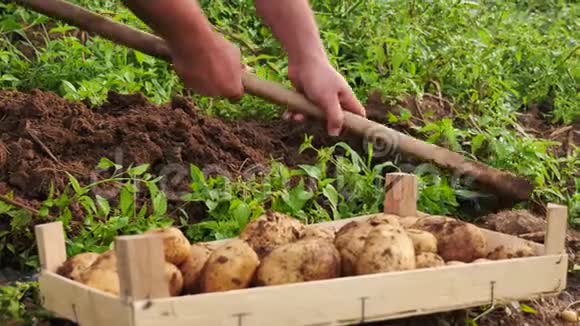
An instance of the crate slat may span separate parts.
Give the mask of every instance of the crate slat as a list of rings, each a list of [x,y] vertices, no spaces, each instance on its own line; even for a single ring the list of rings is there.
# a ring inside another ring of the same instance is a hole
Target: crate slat
[[[128,326],[132,325],[132,308],[117,297],[112,295],[86,286],[63,277],[55,273],[47,271],[43,271],[39,277],[39,286],[42,297],[43,307],[55,313],[60,317],[65,318],[78,323],[83,326]]]
[[[476,306],[502,301],[507,302],[519,299],[532,298],[556,293],[565,288],[567,260],[564,254],[481,263],[429,269],[341,278],[337,279],[197,295],[135,302],[135,326],[169,325],[184,326],[197,322],[201,325],[281,325],[349,325],[364,321],[383,320]]]

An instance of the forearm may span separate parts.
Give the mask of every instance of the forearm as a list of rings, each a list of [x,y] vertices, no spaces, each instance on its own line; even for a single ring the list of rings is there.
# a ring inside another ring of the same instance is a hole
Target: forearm
[[[201,45],[211,39],[213,35],[213,31],[211,26],[196,0],[165,0],[161,1],[149,0],[124,0],[125,5],[164,39],[171,44],[178,44],[187,40],[193,40]]]
[[[309,5],[308,0],[255,0],[255,4],[257,12],[269,27],[288,53],[289,61],[296,63],[306,62],[314,60],[326,60],[326,56],[313,13]]]

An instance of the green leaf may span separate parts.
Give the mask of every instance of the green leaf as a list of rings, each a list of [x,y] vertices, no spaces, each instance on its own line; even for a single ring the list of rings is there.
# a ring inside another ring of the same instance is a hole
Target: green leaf
[[[108,200],[103,197],[99,195],[96,195],[97,206],[99,207],[99,212],[102,216],[107,217],[109,214],[111,209]]]
[[[69,180],[70,183],[73,188],[73,189],[77,195],[81,195],[85,193],[84,192],[81,187],[77,179],[73,176],[67,172],[67,173]]]
[[[161,216],[165,214],[167,210],[167,199],[165,193],[161,192],[159,192],[153,199],[152,203],[153,207],[154,215],[159,216]]]
[[[116,170],[118,170],[122,168],[122,166],[117,164],[116,164],[109,159],[105,157],[101,158],[97,166],[99,168],[103,170],[107,170],[111,168],[113,168]]]
[[[237,221],[240,228],[244,227],[247,223],[251,215],[251,210],[249,206],[244,202],[238,199],[234,199],[230,205],[230,212],[236,221]]]
[[[309,165],[299,165],[299,167],[307,173],[307,175],[317,180],[320,180],[322,177],[322,173],[321,169],[317,166]]]
[[[333,185],[332,184],[328,184],[323,190],[323,194],[328,200],[330,204],[333,214],[333,219],[335,220],[340,218],[340,215],[337,208],[338,207],[339,195],[337,191]]]
[[[129,169],[128,169],[127,173],[131,176],[136,177],[134,176],[139,176],[143,174],[149,169],[150,165],[151,164],[143,164]]]
[[[471,153],[474,154],[479,150],[485,139],[485,137],[483,134],[479,134],[473,138],[471,142]]]
[[[121,190],[119,203],[119,207],[121,211],[121,215],[125,216],[129,216],[132,215],[133,199],[133,194],[126,186],[126,185],[121,188]]]
[[[300,183],[289,191],[284,191],[281,198],[285,204],[289,206],[293,213],[299,212],[303,208],[307,201],[311,199],[315,195],[311,192],[305,190],[304,183],[301,179]]]
[[[532,314],[537,314],[537,311],[533,308],[532,307],[522,303],[521,305],[520,303],[520,308],[522,312]]]

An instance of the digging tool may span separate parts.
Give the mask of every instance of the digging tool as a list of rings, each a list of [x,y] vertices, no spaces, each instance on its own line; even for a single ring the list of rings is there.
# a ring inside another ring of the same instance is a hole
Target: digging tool
[[[421,160],[435,163],[439,166],[453,171],[456,175],[469,178],[476,181],[485,188],[501,196],[514,200],[528,200],[534,187],[528,180],[469,159],[460,154],[438,146],[417,139],[360,116],[344,111],[344,127],[354,133],[375,142],[379,141],[404,154],[413,156]],[[88,32],[93,33],[117,43],[170,62],[170,52],[164,40],[156,36],[117,22],[78,6],[61,0],[13,0],[18,3],[36,11],[76,26]],[[315,105],[302,95],[279,84],[262,79],[248,72],[244,72],[242,79],[246,93],[262,98],[276,104],[291,106],[297,111],[321,120],[325,118],[323,112]]]

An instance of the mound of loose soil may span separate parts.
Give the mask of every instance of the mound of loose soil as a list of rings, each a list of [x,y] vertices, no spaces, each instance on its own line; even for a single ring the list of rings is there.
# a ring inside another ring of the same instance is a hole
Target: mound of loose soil
[[[124,95],[110,93],[107,102],[99,108],[90,108],[81,103],[65,100],[53,93],[34,90],[29,93],[0,91],[0,190],[13,189],[19,196],[29,199],[41,199],[46,196],[51,182],[59,189],[67,183],[66,171],[85,181],[95,176],[98,159],[106,157],[121,165],[148,163],[152,164],[154,171],[160,173],[187,173],[190,162],[211,172],[232,176],[265,164],[271,159],[277,159],[291,166],[313,160],[312,154],[298,155],[298,148],[304,139],[304,134],[314,134],[316,145],[331,144],[338,140],[327,136],[320,124],[310,123],[299,125],[293,122],[279,121],[268,122],[242,121],[227,123],[219,119],[202,114],[192,103],[183,98],[174,98],[171,103],[163,106],[152,105],[142,95]]]

